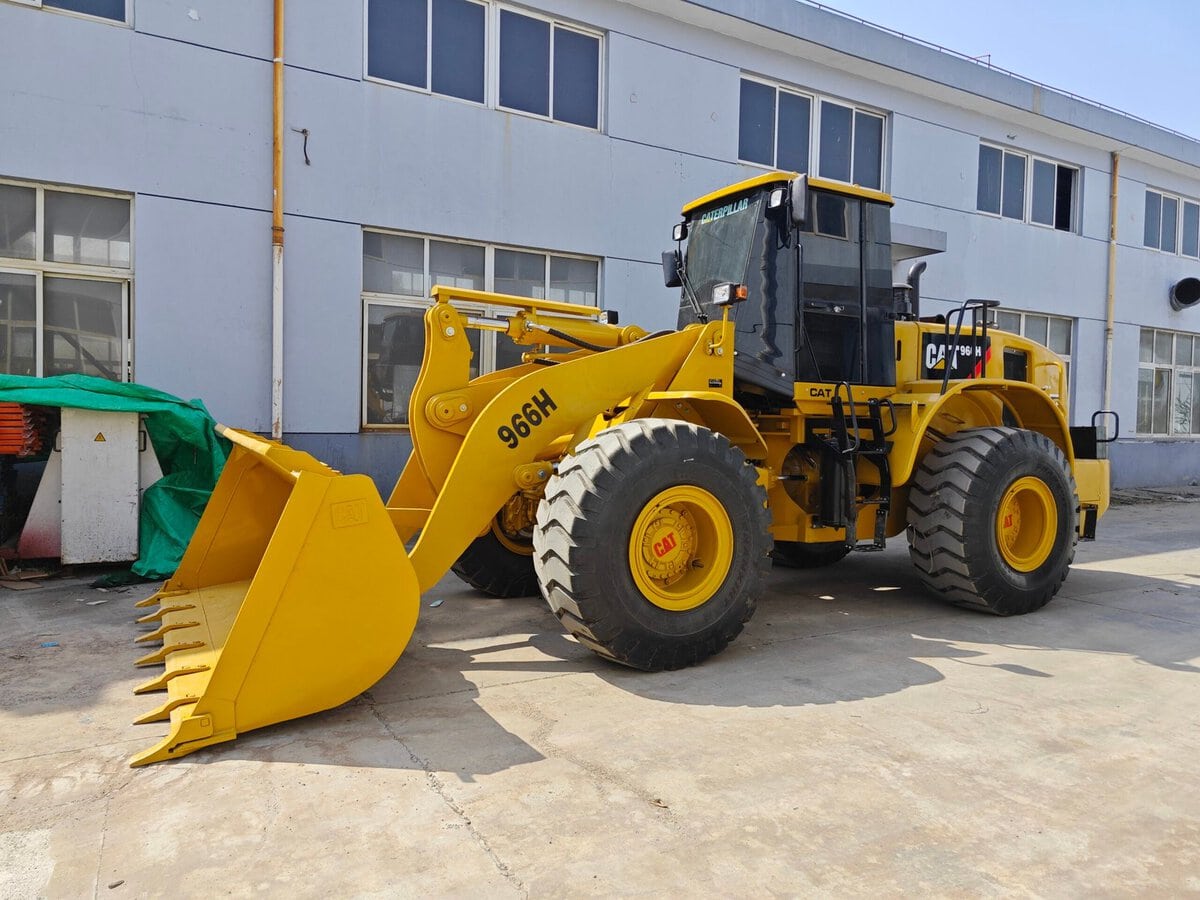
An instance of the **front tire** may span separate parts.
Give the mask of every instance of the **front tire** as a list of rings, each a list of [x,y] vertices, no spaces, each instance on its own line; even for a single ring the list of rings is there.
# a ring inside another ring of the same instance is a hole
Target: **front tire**
[[[494,519],[488,532],[471,543],[452,566],[452,571],[461,579],[475,589],[494,597],[506,599],[539,595],[540,591],[533,563],[533,549],[531,536],[524,531],[511,534],[504,530],[501,513]]]
[[[923,460],[911,484],[908,514],[910,556],[925,584],[934,594],[957,604],[1003,616],[1024,614],[1041,608],[1057,593],[1069,570],[1076,549],[1078,516],[1075,481],[1063,452],[1046,435],[1022,429],[993,427],[960,431],[938,443]]]
[[[584,645],[609,659],[646,672],[694,665],[723,649],[737,636],[752,615],[768,569],[771,540],[765,490],[758,484],[756,471],[727,439],[705,428],[673,420],[641,419],[605,430],[578,447],[547,485],[546,498],[538,509],[534,561],[544,595],[563,626]]]

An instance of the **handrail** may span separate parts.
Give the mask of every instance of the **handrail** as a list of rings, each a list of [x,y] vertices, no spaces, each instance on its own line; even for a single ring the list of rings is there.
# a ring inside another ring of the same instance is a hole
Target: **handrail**
[[[982,359],[986,365],[988,319],[987,310],[998,307],[1001,303],[997,300],[975,298],[964,300],[961,306],[946,315],[944,325],[945,354],[941,389],[939,393],[944,395],[947,390],[953,365],[957,360],[957,352],[960,345],[963,320],[968,310],[972,315],[971,333],[973,338],[979,325],[979,313],[983,312],[980,340]],[[952,316],[957,317],[954,335],[953,346],[950,342],[950,320]],[[979,374],[985,374],[985,368]]]

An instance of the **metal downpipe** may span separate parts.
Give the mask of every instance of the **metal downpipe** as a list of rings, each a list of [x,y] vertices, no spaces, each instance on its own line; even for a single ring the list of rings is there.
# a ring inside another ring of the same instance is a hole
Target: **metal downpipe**
[[[283,440],[283,252],[284,238],[283,215],[283,82],[284,0],[274,0],[273,73],[273,148],[272,257],[272,322],[271,435],[274,440]]]
[[[1111,154],[1111,168],[1109,233],[1107,263],[1107,285],[1103,383],[1103,409],[1112,409],[1112,385],[1115,306],[1115,287],[1118,220],[1118,192],[1120,153],[1114,150]]]

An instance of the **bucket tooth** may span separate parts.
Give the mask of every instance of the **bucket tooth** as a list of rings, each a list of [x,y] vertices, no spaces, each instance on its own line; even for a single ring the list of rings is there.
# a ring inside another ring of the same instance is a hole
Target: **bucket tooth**
[[[156,612],[137,618],[137,623],[142,624],[159,621],[166,615],[170,613],[179,612],[190,610],[195,608],[194,604],[180,604],[176,605],[165,605],[160,607]]]
[[[130,765],[136,767],[183,756],[199,748],[235,739],[237,733],[231,729],[219,730],[212,714],[198,711],[201,704],[197,703],[188,709],[177,709],[170,714],[171,726],[168,735],[156,744],[131,758]]]
[[[135,667],[142,667],[165,663],[168,654],[179,651],[201,648],[206,646],[202,640],[162,646],[160,649],[138,659],[135,663]]]
[[[172,631],[187,628],[192,628],[201,624],[197,621],[190,621],[188,622],[172,623],[164,624],[152,632],[140,635],[135,639],[135,643],[147,643],[160,640],[168,633]]]
[[[209,671],[210,667],[206,665],[195,665],[166,671],[158,677],[138,686],[134,690],[135,694],[149,693],[166,689],[169,681],[176,677]]]
[[[194,703],[199,699],[195,696],[185,696],[169,699],[150,712],[134,720],[133,724],[147,724],[169,720],[171,712],[178,707],[185,704]]]
[[[187,594],[189,590],[160,590],[149,597],[139,600],[134,603],[135,608],[145,608],[153,605],[163,600]]]

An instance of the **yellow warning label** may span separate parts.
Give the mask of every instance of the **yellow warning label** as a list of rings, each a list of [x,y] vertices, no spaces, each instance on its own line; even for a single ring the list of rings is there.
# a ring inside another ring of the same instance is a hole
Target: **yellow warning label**
[[[106,442],[106,439],[102,432],[98,433],[94,439],[94,442]]]

